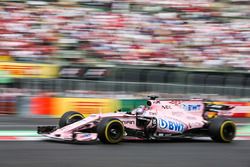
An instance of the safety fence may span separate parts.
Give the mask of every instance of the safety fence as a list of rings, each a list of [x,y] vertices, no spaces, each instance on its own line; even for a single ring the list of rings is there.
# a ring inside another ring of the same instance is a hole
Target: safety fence
[[[39,90],[43,90],[55,92],[63,92],[67,90],[83,90],[98,91],[121,92],[135,93],[142,92],[154,92],[174,94],[194,94],[198,95],[203,94],[207,94],[224,96],[241,97],[250,97],[250,87],[226,86],[199,85],[189,84],[158,83],[146,82],[138,82],[104,81],[83,80],[71,79],[27,79],[21,78],[23,79],[18,79],[18,84],[20,88],[26,89]]]
[[[82,65],[61,66],[49,64],[21,63],[11,62],[0,62],[0,84],[9,87],[30,88],[36,90],[36,89],[49,90],[56,92],[61,92],[67,90],[84,90],[107,91],[142,92],[152,92],[194,94],[215,94],[227,96],[250,97],[250,73],[246,71],[215,71],[175,68],[153,68],[147,67],[143,68],[133,67],[101,67]]]

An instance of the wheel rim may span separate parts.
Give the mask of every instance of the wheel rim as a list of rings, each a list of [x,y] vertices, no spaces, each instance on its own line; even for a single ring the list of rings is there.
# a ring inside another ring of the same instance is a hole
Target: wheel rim
[[[123,128],[120,123],[114,122],[116,123],[112,123],[108,128],[108,135],[111,140],[114,141],[120,140],[123,135]]]
[[[223,137],[227,140],[229,141],[233,139],[235,136],[236,129],[234,124],[230,123],[228,123],[224,125],[223,130]]]

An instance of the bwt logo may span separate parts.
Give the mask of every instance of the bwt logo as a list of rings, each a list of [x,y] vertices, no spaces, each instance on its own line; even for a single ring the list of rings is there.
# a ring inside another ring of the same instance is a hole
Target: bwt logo
[[[182,123],[174,121],[160,119],[159,121],[159,125],[161,129],[167,129],[173,131],[179,132],[183,132],[184,130],[184,125]]]
[[[200,105],[184,104],[183,103],[182,107],[184,110],[189,111],[194,111],[201,110],[202,106]]]

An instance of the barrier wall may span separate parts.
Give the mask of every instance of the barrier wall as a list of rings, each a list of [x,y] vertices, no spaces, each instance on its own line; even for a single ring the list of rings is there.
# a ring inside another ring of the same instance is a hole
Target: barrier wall
[[[98,113],[103,113],[114,112],[120,109],[123,111],[129,111],[136,107],[140,105],[146,105],[146,100],[142,99],[119,99],[121,100],[113,99],[89,98],[73,98],[53,97],[34,97],[30,99],[31,105],[31,113],[35,115],[49,115],[55,117],[59,117],[64,113],[67,111],[76,111],[86,115]]]
[[[47,64],[43,64],[25,63],[5,62],[0,62],[0,70],[8,72],[10,77],[19,78],[57,78],[58,76],[58,72],[59,68],[57,65]]]
[[[143,99],[121,99],[119,100],[120,104],[120,109],[123,111],[129,111],[139,106],[140,105],[146,105],[147,100]]]
[[[49,115],[55,117],[59,117],[64,113],[68,111],[76,111],[81,113],[87,116],[87,115],[91,114],[100,113],[104,113],[113,112],[117,111],[120,107],[119,102],[118,100],[110,99],[90,98],[73,98],[53,97],[36,97],[31,99],[31,110],[32,114],[39,115]]]
[[[17,110],[16,114],[22,116],[32,116],[31,109],[31,97],[29,96],[20,96],[18,97],[17,98],[17,102],[16,106]]]
[[[67,111],[77,111],[87,116],[87,115],[91,114],[100,113],[114,112],[120,109],[123,111],[129,111],[141,105],[146,105],[146,99],[111,99],[105,98],[107,99],[95,98],[76,98],[54,97],[44,96],[40,97],[20,96],[0,96],[0,114],[15,114],[23,116],[32,116],[36,115],[41,116],[46,116],[59,117]],[[228,115],[234,117],[250,117],[250,102],[242,102],[218,101],[212,103],[217,104],[222,104],[236,106],[232,109],[221,114]]]
[[[31,98],[30,103],[31,110],[30,110],[32,114],[37,115],[52,115],[53,98],[52,97],[48,97],[44,96],[45,97],[35,97]]]
[[[119,107],[119,103],[118,100],[109,99],[89,98],[53,98],[52,101],[51,111],[51,115],[56,116],[60,116],[67,111],[76,111],[81,113],[85,115],[100,113],[104,113],[113,112],[117,111]]]
[[[16,107],[17,101],[17,97],[13,96],[0,96],[0,114],[16,114]]]
[[[130,67],[92,67],[71,65],[73,66],[61,66],[59,74],[59,78],[66,79],[62,82],[66,85],[70,85],[67,83],[72,83],[72,79],[77,80],[80,82],[85,81],[88,86],[85,90],[89,90],[88,82],[95,80],[98,81],[106,81],[102,83],[94,82],[90,84],[90,89],[100,91],[107,90],[118,91],[145,92],[150,91],[157,92],[176,93],[189,94],[193,93],[202,94],[213,94],[234,96],[241,97],[250,97],[250,73],[246,71],[227,71],[211,69],[207,70],[183,68],[154,68],[146,67],[142,68]],[[72,88],[77,88],[78,83],[74,82]],[[112,88],[109,88],[110,84],[113,84]]]

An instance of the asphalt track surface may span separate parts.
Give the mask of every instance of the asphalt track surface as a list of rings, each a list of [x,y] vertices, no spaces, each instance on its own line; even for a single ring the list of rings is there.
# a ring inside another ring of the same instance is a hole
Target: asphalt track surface
[[[126,142],[116,145],[105,145],[97,142],[81,144],[61,143],[49,141],[0,141],[0,167],[51,167],[75,167],[79,166],[86,167],[164,167],[250,167],[250,141],[235,141],[229,144],[215,143],[211,141],[195,140],[169,140],[171,141],[159,142],[145,142],[139,141],[135,142]],[[27,118],[5,117],[0,117],[0,130],[13,128],[20,129],[20,128],[35,129],[37,125],[43,125],[47,124],[52,125],[56,123],[56,119]],[[247,118],[246,120],[240,120],[240,122],[250,122]]]

